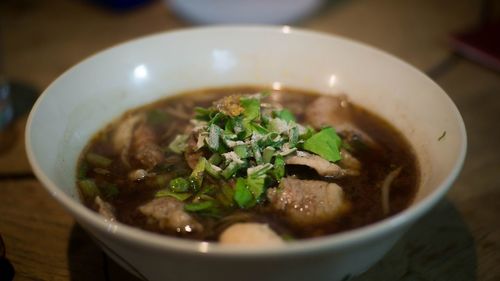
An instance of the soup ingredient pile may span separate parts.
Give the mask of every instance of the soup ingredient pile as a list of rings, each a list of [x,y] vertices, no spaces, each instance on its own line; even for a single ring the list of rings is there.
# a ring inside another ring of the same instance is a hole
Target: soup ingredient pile
[[[172,195],[176,197],[188,198],[203,187],[203,179],[207,174],[214,179],[235,180],[234,194],[225,198],[200,200],[187,206],[187,210],[211,212],[217,212],[215,200],[224,206],[230,206],[232,198],[241,209],[250,208],[265,201],[264,194],[268,188],[280,182],[285,175],[285,157],[290,163],[303,164],[310,163],[321,175],[334,177],[355,172],[345,170],[334,164],[341,159],[340,149],[343,143],[333,127],[326,127],[317,132],[311,127],[297,124],[294,116],[289,110],[273,108],[270,104],[261,103],[261,94],[250,96],[229,96],[217,101],[211,108],[197,108],[195,118],[191,120],[193,127],[191,133],[177,135],[169,147],[172,151],[187,154],[194,172],[188,177],[180,177],[171,181],[169,189],[160,191],[159,195]]]

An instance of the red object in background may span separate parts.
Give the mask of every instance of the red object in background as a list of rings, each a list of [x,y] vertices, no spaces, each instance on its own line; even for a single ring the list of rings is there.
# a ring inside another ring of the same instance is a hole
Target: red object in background
[[[451,37],[451,43],[456,52],[470,59],[486,66],[500,71],[500,21],[487,23],[471,31],[454,35]]]

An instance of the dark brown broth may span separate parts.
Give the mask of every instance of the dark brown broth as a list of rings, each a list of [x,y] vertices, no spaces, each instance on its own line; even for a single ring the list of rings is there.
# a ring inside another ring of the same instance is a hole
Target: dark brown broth
[[[215,240],[222,229],[231,222],[250,220],[269,223],[272,228],[282,235],[289,235],[296,238],[305,238],[325,235],[339,232],[363,226],[381,220],[388,216],[383,213],[381,199],[381,184],[388,173],[399,167],[403,167],[401,173],[391,186],[390,199],[390,216],[401,211],[411,203],[418,185],[419,175],[416,159],[412,149],[402,135],[388,123],[370,112],[354,104],[353,122],[378,143],[378,148],[368,147],[356,151],[352,154],[362,162],[363,168],[360,176],[343,178],[335,180],[343,189],[352,206],[350,213],[323,225],[316,225],[309,227],[295,227],[284,220],[280,214],[273,213],[265,204],[250,211],[240,211],[221,221],[208,217],[194,216],[204,225],[206,232],[195,235],[191,235],[185,238]],[[80,172],[86,170],[86,177],[94,179],[99,186],[102,182],[115,184],[120,191],[119,195],[107,200],[117,209],[117,221],[144,229],[175,236],[181,235],[173,231],[168,233],[147,224],[143,215],[138,212],[137,207],[153,199],[155,192],[165,187],[161,187],[150,179],[140,182],[132,182],[126,179],[130,170],[140,168],[137,163],[131,162],[132,167],[128,168],[123,165],[109,143],[110,137],[121,118],[109,125],[97,134],[85,148],[78,166]],[[186,112],[192,112],[196,106],[208,107],[215,100],[225,95],[255,93],[262,89],[250,88],[227,88],[212,90],[198,91],[167,98],[131,111],[125,114],[134,114],[141,111],[148,112],[159,110],[163,112],[164,108],[179,108]],[[273,92],[272,97],[295,113],[299,123],[304,120],[303,111],[311,101],[319,96],[314,93],[288,89],[280,92]],[[168,122],[153,125],[159,140],[159,146],[166,147],[177,134],[182,132],[189,122],[168,114]],[[183,158],[166,151],[166,158],[180,160],[154,168],[160,173],[168,174],[165,179],[167,185],[169,179],[190,174],[190,170]],[[110,173],[106,175],[97,174],[93,169],[87,169],[83,155],[89,152],[94,152],[115,159],[108,169]],[[329,180],[320,177],[312,170],[294,167],[287,167],[287,174],[306,179],[314,179]],[[81,197],[87,207],[96,210],[96,205],[92,201]]]

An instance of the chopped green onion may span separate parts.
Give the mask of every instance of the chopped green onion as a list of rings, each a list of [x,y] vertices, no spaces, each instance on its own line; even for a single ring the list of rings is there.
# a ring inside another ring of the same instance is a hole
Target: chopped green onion
[[[184,178],[180,177],[173,179],[169,182],[169,188],[174,192],[185,192],[189,190],[190,186],[190,184],[188,180]]]
[[[265,175],[268,171],[272,169],[273,165],[269,163],[265,163],[267,164],[264,164],[253,167],[247,169],[247,175],[250,176],[255,176],[257,177]]]
[[[218,153],[213,153],[215,154],[212,154],[208,160],[208,162],[214,165],[219,165],[222,161],[223,160],[222,156]]]
[[[293,126],[289,131],[289,146],[290,148],[294,148],[297,144],[299,139],[299,130],[297,126]]]
[[[259,140],[259,145],[263,147],[267,147],[271,146],[275,148],[278,148],[282,146],[284,142],[283,138],[281,137],[279,133],[273,132],[266,134],[263,138]]]
[[[203,157],[201,157],[198,161],[196,165],[191,174],[190,178],[196,187],[198,188],[202,186],[203,179],[205,168],[205,167],[207,160]]]
[[[205,171],[211,176],[217,179],[220,178],[221,173],[222,169],[219,167],[208,162],[205,165]]]
[[[221,174],[225,179],[229,179],[232,176],[237,172],[241,165],[235,162],[230,162],[228,166],[221,172]]]
[[[88,170],[88,166],[87,162],[81,162],[79,166],[78,167],[77,174],[77,178],[80,179],[85,179],[87,175]]]
[[[209,148],[213,151],[218,151],[219,149],[222,130],[221,128],[214,124],[213,124],[209,126],[209,135],[207,139],[206,138],[206,142]]]
[[[283,156],[287,156],[291,154],[296,152],[297,150],[297,149],[295,146],[294,148],[284,147],[283,150],[278,153],[279,155]]]
[[[304,145],[304,149],[310,152],[314,153],[331,162],[335,162],[341,159],[340,152],[340,147],[342,142],[340,138],[332,127],[326,127],[319,132],[313,135],[305,141]]]
[[[262,155],[260,149],[260,148],[257,143],[253,142],[251,145],[252,152],[254,157],[257,164],[262,164],[263,162]]]
[[[86,161],[93,166],[98,167],[105,168],[109,166],[112,162],[112,159],[106,157],[99,154],[90,152],[86,156]]]
[[[186,211],[193,212],[197,212],[206,210],[212,208],[216,206],[216,202],[212,200],[208,201],[206,201],[194,203],[190,203],[185,205],[184,208]]]
[[[181,201],[184,201],[191,197],[193,195],[190,193],[181,193],[173,192],[167,189],[162,189],[164,190],[159,190],[155,195],[156,198],[169,196]]]
[[[177,154],[182,154],[187,148],[187,141],[189,137],[188,135],[184,134],[178,134],[174,139],[169,145],[168,148],[173,152]]]
[[[264,147],[263,154],[263,162],[266,163],[270,163],[275,152],[276,151],[273,147],[269,146],[265,148]]]
[[[195,200],[193,200],[193,203],[199,203],[201,201],[205,201],[209,200],[210,201],[214,201],[214,198],[211,196],[206,194],[200,193],[199,192]]]
[[[236,154],[241,158],[246,158],[250,157],[250,153],[246,145],[238,145],[233,148],[233,149]]]
[[[94,180],[90,179],[86,179],[78,181],[78,184],[82,193],[82,194],[85,198],[92,199],[99,195],[100,193],[98,188]]]

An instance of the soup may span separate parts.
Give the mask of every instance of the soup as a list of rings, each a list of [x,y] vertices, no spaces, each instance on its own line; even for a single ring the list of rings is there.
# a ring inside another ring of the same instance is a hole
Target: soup
[[[77,183],[83,203],[109,220],[114,220],[149,231],[177,237],[233,244],[282,244],[288,241],[328,235],[364,226],[400,212],[410,204],[416,192],[419,174],[415,155],[405,138],[391,125],[367,110],[350,102],[346,96],[330,96],[290,89],[278,91],[241,87],[190,92],[167,98],[127,112],[96,134],[82,152],[77,168]]]

